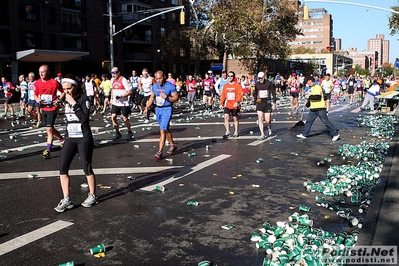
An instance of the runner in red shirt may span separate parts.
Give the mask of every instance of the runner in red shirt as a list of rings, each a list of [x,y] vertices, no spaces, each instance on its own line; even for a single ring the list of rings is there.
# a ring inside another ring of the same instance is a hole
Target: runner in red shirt
[[[35,89],[34,93],[35,97],[35,101],[39,103],[41,107],[42,113],[42,120],[46,124],[47,140],[47,147],[42,154],[42,158],[49,159],[51,150],[53,144],[53,140],[54,136],[60,140],[61,146],[65,138],[60,135],[59,131],[55,129],[54,124],[57,114],[58,103],[57,92],[58,91],[62,93],[60,97],[62,99],[65,94],[62,88],[61,84],[54,79],[49,76],[50,73],[48,65],[42,65],[39,69],[39,74],[40,78],[35,83]]]

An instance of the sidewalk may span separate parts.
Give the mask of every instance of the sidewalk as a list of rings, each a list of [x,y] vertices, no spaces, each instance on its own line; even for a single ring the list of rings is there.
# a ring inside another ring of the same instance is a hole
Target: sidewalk
[[[399,231],[398,227],[399,223],[399,149],[398,145],[399,135],[399,127],[397,126],[384,164],[379,183],[375,189],[370,207],[366,216],[365,221],[357,242],[356,246],[373,245],[371,246],[386,245],[399,245]]]

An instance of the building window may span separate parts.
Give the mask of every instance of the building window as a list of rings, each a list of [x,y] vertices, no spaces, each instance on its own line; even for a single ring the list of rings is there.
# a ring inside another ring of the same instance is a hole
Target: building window
[[[20,4],[19,7],[19,12],[20,20],[31,21],[29,22],[35,21],[39,21],[40,17],[40,11],[39,7],[32,5],[24,4]]]
[[[178,0],[171,0],[171,4],[174,5],[178,5]],[[175,71],[175,73],[176,73],[176,72]]]
[[[86,41],[81,40],[76,38],[64,37],[66,38],[62,38],[62,48],[65,50],[80,51],[84,51],[88,50],[86,48],[87,44]]]
[[[176,22],[177,21],[177,17],[175,12],[174,14],[172,11],[171,16],[171,20],[172,22]]]
[[[22,47],[31,49],[34,48],[41,48],[40,37],[38,33],[28,32],[21,32],[21,45]]]
[[[167,19],[166,13],[164,13],[160,15],[160,19],[165,20]]]
[[[159,30],[159,36],[162,37],[166,36],[166,28],[162,27],[160,27]]]
[[[186,57],[186,48],[182,47],[181,46],[179,53],[180,57]]]
[[[177,73],[177,65],[176,64],[172,64],[172,71],[173,73]]]
[[[62,22],[63,30],[64,32],[75,33],[80,33],[81,29],[82,30],[81,24],[81,20],[78,15],[79,14],[62,12]]]

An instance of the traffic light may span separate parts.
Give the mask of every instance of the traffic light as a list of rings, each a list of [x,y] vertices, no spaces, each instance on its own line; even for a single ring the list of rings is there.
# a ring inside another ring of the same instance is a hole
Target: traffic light
[[[303,19],[305,20],[309,19],[309,7],[306,5],[304,5],[303,8],[303,12],[304,16]]]
[[[184,25],[185,23],[185,11],[182,9],[180,13],[180,25]]]

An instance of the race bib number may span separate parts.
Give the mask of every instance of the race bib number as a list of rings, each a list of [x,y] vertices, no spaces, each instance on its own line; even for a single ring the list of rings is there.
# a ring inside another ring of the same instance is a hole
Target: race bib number
[[[268,90],[259,90],[258,94],[259,98],[268,98],[269,94],[268,96]]]
[[[71,123],[67,125],[68,136],[71,138],[82,138],[83,136],[82,128],[80,123]]]
[[[49,105],[51,105],[53,103],[53,99],[52,95],[43,94],[43,95],[40,96],[40,97],[42,104]]]
[[[353,81],[350,81],[349,84],[349,86],[353,86],[354,85]]]
[[[163,106],[165,102],[165,99],[159,96],[156,96],[156,105],[159,106]]]
[[[236,97],[235,98],[235,93],[233,92],[228,92],[227,95],[227,100],[231,100],[234,101]]]

